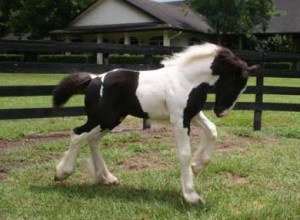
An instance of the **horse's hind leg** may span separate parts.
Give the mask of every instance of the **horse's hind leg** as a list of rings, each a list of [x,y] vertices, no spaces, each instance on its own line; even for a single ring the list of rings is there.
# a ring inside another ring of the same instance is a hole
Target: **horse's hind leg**
[[[211,154],[213,150],[212,146],[215,141],[217,137],[217,132],[215,124],[210,121],[203,113],[204,112],[200,112],[197,116],[194,117],[192,121],[193,125],[197,126],[202,128],[205,134],[202,138],[199,146],[195,153],[195,154],[192,160],[192,169],[194,174],[196,174],[200,172],[205,165],[209,162]]]
[[[69,177],[75,171],[75,167],[76,159],[80,145],[81,142],[90,136],[97,134],[99,134],[100,130],[100,126],[97,126],[92,129],[90,129],[90,127],[88,123],[84,125],[75,129],[71,130],[70,135],[70,141],[69,148],[65,153],[63,157],[57,165],[56,167],[55,180],[56,181],[62,181]]]
[[[99,149],[99,142],[103,136],[104,136],[110,131],[108,130],[104,130],[106,131],[102,131],[99,135],[93,135],[89,137],[88,138],[88,142],[90,146],[91,152],[91,158],[89,158],[89,163],[91,171],[96,183],[101,183],[109,185],[110,184],[118,184],[118,179],[108,170],[104,161],[101,153]]]

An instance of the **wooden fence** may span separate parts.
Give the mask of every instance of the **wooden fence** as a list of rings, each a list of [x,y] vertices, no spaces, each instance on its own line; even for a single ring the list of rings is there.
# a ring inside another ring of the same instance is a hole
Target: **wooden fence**
[[[138,65],[108,65],[86,64],[69,64],[25,62],[0,62],[0,73],[24,73],[28,74],[43,73],[59,74],[60,73],[69,73],[81,71],[86,71],[96,73],[102,73],[115,68],[126,68],[142,70],[154,69],[160,67],[157,65],[153,65],[153,55],[168,55],[182,50],[182,48],[176,47],[131,46],[87,43],[67,43],[48,41],[0,41],[0,53],[63,53],[67,52],[78,53],[136,54],[144,54],[144,64]],[[256,85],[247,87],[245,94],[255,94],[255,102],[238,102],[235,108],[237,110],[250,110],[254,111],[254,115],[253,130],[261,130],[262,120],[262,111],[291,111],[300,112],[300,104],[278,103],[267,103],[263,101],[264,94],[285,95],[300,95],[300,87],[284,87],[264,86],[264,77],[296,78],[300,78],[300,71],[292,70],[279,70],[265,69],[264,64],[270,62],[281,62],[285,61],[294,62],[300,62],[300,54],[263,53],[250,51],[234,51],[239,57],[249,62],[261,64],[262,68],[252,77],[256,77]],[[0,109],[0,120],[9,119],[17,119],[40,118],[84,115],[84,109],[81,105],[77,107],[66,107],[56,110],[49,108],[36,108],[10,109]],[[54,85],[40,86],[19,86],[0,86],[0,97],[48,96],[52,95]],[[205,105],[205,109],[211,109],[214,105],[209,102]]]

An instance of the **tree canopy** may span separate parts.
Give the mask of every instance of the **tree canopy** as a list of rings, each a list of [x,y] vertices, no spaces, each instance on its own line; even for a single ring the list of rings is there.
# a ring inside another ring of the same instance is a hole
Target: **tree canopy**
[[[189,4],[196,10],[207,18],[209,23],[213,27],[217,34],[236,33],[250,33],[257,27],[261,27],[264,31],[267,27],[268,23],[271,18],[279,13],[279,12],[275,10],[273,0],[200,0],[188,0]]]
[[[29,33],[32,38],[41,38],[46,37],[51,30],[56,29],[63,27],[76,15],[93,0],[2,0],[1,6],[0,23],[1,30],[0,35],[10,31],[17,33]]]

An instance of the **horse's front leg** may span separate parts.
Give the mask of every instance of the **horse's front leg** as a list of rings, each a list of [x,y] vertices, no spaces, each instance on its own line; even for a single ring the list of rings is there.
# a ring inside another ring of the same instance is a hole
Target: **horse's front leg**
[[[209,161],[213,150],[213,145],[217,137],[217,132],[215,124],[210,121],[203,113],[204,112],[200,112],[198,115],[193,118],[192,123],[195,126],[202,128],[204,132],[204,136],[201,138],[201,142],[195,153],[195,154],[192,160],[192,169],[194,174],[196,174],[200,172],[203,168]]]
[[[184,197],[187,202],[196,204],[199,203],[203,203],[203,202],[202,198],[198,195],[194,188],[193,181],[193,176],[191,166],[191,161],[192,157],[190,143],[190,139],[188,134],[188,130],[187,128],[183,128],[183,123],[178,122],[180,123],[173,124],[175,139],[177,144],[179,160],[180,160],[181,176],[181,185]]]

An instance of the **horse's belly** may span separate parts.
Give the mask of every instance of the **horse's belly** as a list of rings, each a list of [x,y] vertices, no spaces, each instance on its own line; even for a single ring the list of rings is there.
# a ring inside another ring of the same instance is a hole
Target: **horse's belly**
[[[167,106],[165,100],[161,99],[153,94],[153,93],[150,95],[145,95],[138,97],[142,108],[144,112],[146,112],[149,116],[150,118],[155,119],[167,119],[169,118],[169,114],[167,108]]]
[[[169,119],[169,114],[166,103],[163,93],[158,90],[148,89],[150,90],[144,89],[137,90],[137,96],[142,108],[144,112],[148,114],[151,119]]]
[[[162,69],[151,71],[140,71],[139,82],[137,89],[136,94],[144,112],[148,114],[151,119],[163,120],[165,119],[169,120],[169,114],[166,102],[166,95],[169,85],[169,79],[168,75]]]

